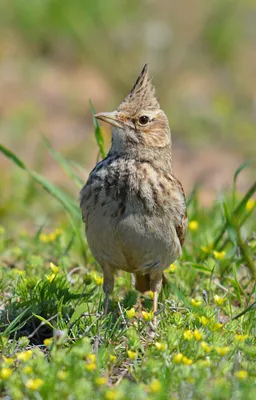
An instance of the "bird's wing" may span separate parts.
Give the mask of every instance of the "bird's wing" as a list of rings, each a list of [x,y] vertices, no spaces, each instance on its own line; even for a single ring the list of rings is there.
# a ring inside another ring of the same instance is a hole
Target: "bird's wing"
[[[185,236],[186,234],[188,221],[186,207],[186,202],[184,190],[179,180],[175,178],[177,186],[176,185],[177,189],[181,195],[183,202],[181,209],[181,212],[179,216],[179,220],[176,222],[175,226],[176,232],[180,242],[181,246],[182,246],[185,240]]]

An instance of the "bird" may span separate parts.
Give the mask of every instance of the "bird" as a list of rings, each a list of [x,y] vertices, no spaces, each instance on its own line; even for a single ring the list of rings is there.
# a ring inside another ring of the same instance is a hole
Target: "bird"
[[[158,295],[165,280],[164,271],[181,255],[188,222],[184,190],[179,180],[173,175],[172,160],[172,145],[171,134],[167,117],[161,108],[146,63],[130,92],[116,109],[112,112],[101,112],[94,115],[96,119],[110,124],[112,128],[112,143],[106,158],[99,162],[91,172],[86,183],[80,193],[80,204],[88,245],[95,259],[102,269],[103,273],[103,289],[105,294],[104,309],[104,316],[108,313],[109,300],[114,288],[114,275],[117,270],[122,270],[133,274],[135,278],[135,288],[143,293],[149,290],[153,292],[153,313],[156,314],[158,307]]]

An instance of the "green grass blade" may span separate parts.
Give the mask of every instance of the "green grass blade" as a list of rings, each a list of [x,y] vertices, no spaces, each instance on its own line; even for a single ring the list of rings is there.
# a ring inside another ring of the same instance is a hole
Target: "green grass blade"
[[[98,122],[94,115],[96,113],[95,109],[91,100],[90,99],[90,104],[93,115],[94,129],[96,140],[101,154],[102,158],[106,158],[106,154],[104,146],[104,142],[100,127]]]
[[[25,164],[12,152],[7,148],[4,146],[0,144],[0,150],[5,156],[13,161],[16,165],[25,170],[26,168]]]
[[[43,135],[42,134],[43,140],[44,142],[49,151],[52,156],[58,163],[63,169],[66,173],[74,182],[78,187],[79,188],[81,188],[83,184],[83,181],[72,169],[69,162],[58,152],[54,149],[48,139]]]

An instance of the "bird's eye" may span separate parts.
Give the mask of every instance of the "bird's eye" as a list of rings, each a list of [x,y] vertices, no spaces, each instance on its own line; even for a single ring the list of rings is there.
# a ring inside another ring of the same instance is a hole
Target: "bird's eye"
[[[141,116],[139,119],[139,123],[142,125],[146,125],[149,121],[149,117],[147,116]]]

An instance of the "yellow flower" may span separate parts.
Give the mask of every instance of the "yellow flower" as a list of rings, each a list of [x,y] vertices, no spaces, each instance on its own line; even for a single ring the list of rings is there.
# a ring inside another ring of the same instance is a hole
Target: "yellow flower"
[[[202,325],[206,326],[210,321],[209,319],[204,316],[200,317],[199,316],[200,323],[201,321]]]
[[[198,341],[202,340],[203,336],[203,335],[199,330],[195,330],[193,334],[194,334],[194,338]]]
[[[88,354],[87,358],[87,362],[90,363],[96,363],[96,354],[92,353],[90,354]]]
[[[12,375],[13,371],[11,368],[2,368],[0,372],[0,378],[1,376],[2,380],[6,380],[7,379]]]
[[[189,340],[191,340],[193,337],[193,332],[191,330],[187,330],[183,333],[184,339]]]
[[[137,352],[131,351],[133,350],[128,350],[127,352],[129,359],[134,360],[137,358]]]
[[[176,354],[173,358],[173,362],[177,364],[180,364],[181,363],[183,359],[183,354],[181,353]]]
[[[166,272],[174,273],[176,270],[176,265],[175,264],[171,264],[168,268],[167,270],[166,268]]]
[[[210,327],[211,330],[213,331],[220,330],[218,329],[222,328],[223,325],[222,324],[218,322],[219,323],[213,323]]]
[[[203,367],[208,367],[212,364],[211,363],[209,359],[206,359],[204,360],[201,359],[197,361],[197,365]]]
[[[198,222],[195,220],[193,220],[189,222],[188,226],[189,230],[194,231],[198,230],[199,226]]]
[[[33,370],[32,371],[32,367],[28,366],[25,366],[27,367],[24,367],[23,372],[26,374],[31,374]]]
[[[247,378],[248,376],[248,372],[244,370],[240,370],[236,371],[234,375],[236,376],[234,377],[238,377],[237,378],[242,380]]]
[[[220,307],[226,300],[226,298],[221,297],[217,295],[214,295],[214,300],[215,304],[219,305]]]
[[[199,307],[202,303],[202,301],[201,300],[191,299],[191,302],[192,306]]]
[[[223,356],[224,356],[229,352],[230,348],[231,347],[225,346],[227,347],[215,347],[215,349],[218,355]]]
[[[116,360],[116,356],[111,354],[109,357],[109,361],[112,363],[114,363]]]
[[[18,360],[21,361],[27,361],[31,358],[32,354],[32,351],[30,350],[26,350],[28,351],[17,353],[16,355]]]
[[[130,310],[126,310],[126,314],[127,318],[131,319],[132,318],[136,315],[136,312],[133,306]]]
[[[118,397],[118,392],[113,389],[111,390],[106,391],[105,395],[105,399],[108,400],[116,400]]]
[[[14,364],[12,363],[16,360],[13,358],[3,356],[3,362],[8,365]]]
[[[63,234],[63,230],[59,228],[56,228],[55,231],[55,235],[58,236],[59,236]]]
[[[247,211],[251,211],[255,206],[255,202],[256,203],[254,199],[249,199],[246,204],[246,207]]]
[[[183,356],[182,361],[184,365],[190,365],[194,362],[193,361],[185,356]]]
[[[156,349],[160,351],[164,351],[168,348],[167,347],[166,343],[164,343],[156,342],[155,345]]]
[[[154,292],[153,291],[149,291],[149,296],[152,300],[154,297]]]
[[[53,340],[53,337],[45,339],[43,343],[44,343],[44,345],[48,347],[52,344]]]
[[[57,377],[61,380],[65,380],[67,378],[68,374],[68,372],[60,370],[60,371],[57,372]]]
[[[97,366],[96,367],[96,363],[89,363],[85,365],[85,369],[88,371],[92,371],[96,370]]]
[[[98,276],[95,272],[93,275],[93,277],[94,281],[97,286],[99,286],[103,284],[103,277]]]
[[[226,252],[224,251],[218,252],[220,251],[213,251],[213,252],[215,259],[220,260],[224,259],[224,258],[226,254]]]
[[[39,378],[34,378],[36,379],[29,379],[25,384],[25,385],[28,389],[33,390],[33,391],[38,389],[42,386],[44,382],[43,380]]]
[[[50,267],[53,273],[56,274],[59,272],[59,267],[58,267],[52,262],[50,262]]]
[[[143,318],[147,321],[151,321],[154,317],[154,313],[152,312],[150,312],[142,311]]]
[[[44,233],[41,233],[39,236],[39,240],[44,243],[48,243],[49,239],[48,241],[48,235]]]
[[[22,275],[26,272],[24,270],[20,270],[16,268],[12,271],[16,274],[18,275]]]
[[[201,342],[201,346],[206,353],[209,353],[211,351],[211,347],[205,342],[203,342],[205,341]]]
[[[245,341],[248,336],[249,335],[244,335],[236,334],[235,337],[235,341],[240,342],[241,342]]]
[[[155,379],[149,384],[148,389],[150,393],[158,393],[161,389],[161,383],[159,382],[160,381]]]
[[[45,276],[50,283],[52,283],[52,282],[56,276],[57,275],[53,273],[50,275],[45,275]]]
[[[108,380],[107,379],[106,377],[97,377],[95,380],[96,385],[101,386],[106,384]]]

